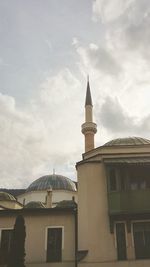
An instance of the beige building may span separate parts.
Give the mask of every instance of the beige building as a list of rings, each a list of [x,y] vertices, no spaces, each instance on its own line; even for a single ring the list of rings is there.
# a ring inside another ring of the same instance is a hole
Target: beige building
[[[93,121],[93,109],[89,81],[87,87],[85,106],[85,121],[82,126],[82,132],[85,137],[85,152],[82,156],[82,160],[76,164],[78,183],[78,199],[76,189],[72,183],[67,178],[60,181],[61,177],[52,177],[40,178],[31,184],[24,194],[17,198],[25,207],[20,210],[14,208],[2,210],[0,205],[0,260],[1,264],[5,262],[8,256],[12,230],[17,214],[22,213],[25,219],[26,230],[27,234],[26,241],[26,267],[45,267],[47,266],[56,267],[150,267],[150,140],[138,137],[119,138],[108,142],[102,146],[97,148],[94,147],[94,136],[97,130],[97,126]],[[78,202],[78,221],[77,218],[77,212],[75,202]]]
[[[43,176],[37,179],[30,184],[23,194],[17,196],[17,199],[21,204],[26,205],[30,202],[34,202],[39,201],[43,203],[44,204],[46,204],[47,193],[47,189],[52,191],[52,207],[56,207],[58,203],[64,200],[69,201],[73,199],[77,202],[77,189],[75,184],[72,180],[65,176],[53,173],[53,174]]]
[[[6,266],[7,260],[9,256],[9,250],[12,234],[13,227],[17,216],[19,214],[22,214],[25,220],[26,232],[25,248],[26,256],[26,266],[29,267],[44,267],[48,266],[57,267],[75,267],[75,220],[75,212],[73,209],[65,208],[53,208],[49,209],[39,208],[33,208],[31,209],[24,209],[20,212],[19,210],[0,210],[0,238],[1,242],[0,251],[0,266]]]
[[[115,139],[98,148],[94,148],[94,135],[96,132],[96,125],[93,121],[92,117],[92,101],[90,91],[90,86],[88,81],[85,108],[85,122],[82,126],[82,132],[85,136],[85,150],[82,161],[78,162],[76,166],[77,170],[78,180],[78,249],[82,259],[77,265],[81,267],[118,267],[137,266],[141,267],[150,265],[150,173],[150,140],[135,137]]]

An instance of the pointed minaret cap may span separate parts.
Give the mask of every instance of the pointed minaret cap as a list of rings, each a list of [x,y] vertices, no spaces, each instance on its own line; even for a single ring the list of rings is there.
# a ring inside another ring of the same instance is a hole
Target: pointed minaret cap
[[[92,103],[91,93],[90,88],[89,80],[89,76],[88,75],[87,84],[87,88],[86,95],[85,106],[89,105],[93,106]]]
[[[90,89],[89,80],[88,78],[87,85],[86,97],[85,104],[85,123],[82,124],[81,129],[81,130],[85,137],[85,152],[87,152],[93,149],[94,149],[94,136],[97,131],[97,127],[96,123],[93,122],[93,108],[91,94]]]

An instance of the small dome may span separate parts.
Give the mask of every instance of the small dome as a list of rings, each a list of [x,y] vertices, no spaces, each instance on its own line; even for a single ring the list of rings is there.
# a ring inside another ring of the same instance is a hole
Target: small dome
[[[8,193],[1,191],[0,194],[0,201],[16,201],[15,197],[12,195]]]
[[[76,191],[76,187],[74,182],[68,178],[64,176],[56,174],[51,174],[53,175],[49,175],[43,176],[36,180],[32,183],[30,185],[27,189],[26,191],[29,192],[31,191],[46,190],[51,188],[53,190],[63,190],[72,191]]]
[[[32,201],[28,203],[27,203],[24,208],[32,209],[33,208],[45,208],[45,206],[42,202],[38,201]]]
[[[76,208],[77,206],[77,204],[72,200],[65,200],[58,202],[56,206],[56,208]]]
[[[144,145],[150,144],[150,140],[144,138],[136,137],[128,137],[126,138],[120,138],[112,140],[104,144],[103,146],[129,146]]]

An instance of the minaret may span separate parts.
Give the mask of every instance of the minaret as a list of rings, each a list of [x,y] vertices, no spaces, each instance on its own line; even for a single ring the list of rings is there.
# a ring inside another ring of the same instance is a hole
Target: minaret
[[[85,123],[82,124],[82,133],[84,134],[85,138],[85,152],[87,152],[93,149],[94,149],[94,136],[97,131],[97,126],[93,121],[93,108],[91,95],[90,88],[89,80],[88,78],[87,85],[86,97],[85,104]]]

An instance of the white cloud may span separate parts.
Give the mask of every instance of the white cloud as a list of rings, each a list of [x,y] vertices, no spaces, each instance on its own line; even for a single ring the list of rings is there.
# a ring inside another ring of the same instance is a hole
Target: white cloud
[[[103,23],[104,22],[110,22],[116,19],[122,15],[131,5],[135,0],[99,0],[95,0],[93,3],[93,9],[94,17],[93,15],[94,20],[96,20],[101,19]]]
[[[2,94],[0,96],[0,165],[1,185],[8,187],[27,185],[33,180],[44,174],[51,173],[54,167],[58,172],[73,178],[75,174],[74,164],[80,157],[84,139],[80,131],[80,126],[84,119],[84,100],[87,74],[89,74],[94,107],[94,112],[98,126],[98,132],[96,136],[97,146],[110,139],[126,135],[140,135],[148,137],[150,130],[149,122],[150,76],[149,66],[150,62],[149,46],[150,40],[149,28],[150,20],[150,7],[149,0],[95,0],[93,4],[93,16],[97,23],[88,21],[89,32],[84,31],[87,24],[87,18],[79,32],[69,26],[69,35],[67,35],[67,28],[65,28],[66,37],[63,43],[59,42],[61,38],[59,31],[54,33],[54,39],[51,45],[49,29],[44,28],[48,34],[42,32],[39,45],[41,49],[35,55],[35,66],[41,69],[42,74],[47,72],[50,67],[51,72],[38,88],[35,96],[25,107],[17,106],[15,98]],[[27,57],[29,64],[25,69],[25,74],[29,76],[27,68],[31,63],[30,55],[34,54],[35,45],[28,47],[30,53]],[[51,55],[43,54],[46,45],[57,54]],[[22,52],[26,51],[26,39],[19,55],[22,61]],[[14,63],[14,70],[23,65],[20,60]],[[0,58],[0,66],[4,65],[4,60]],[[8,62],[15,53],[7,56]],[[85,85],[80,86],[83,79]],[[7,78],[12,77],[10,72]],[[36,71],[34,78],[38,75]],[[38,58],[42,58],[41,63]],[[29,83],[33,81],[29,79]]]
[[[84,68],[88,70],[92,69],[95,71],[97,71],[102,73],[105,75],[119,75],[121,71],[121,68],[119,64],[115,59],[108,49],[101,47],[93,43],[90,43],[88,47],[78,46],[77,51],[80,56],[81,62],[82,60],[83,68]]]
[[[30,103],[30,105],[22,110],[16,106],[15,99],[6,95],[0,95],[0,123],[1,127],[0,132],[0,148],[1,152],[0,157],[0,174],[1,178],[0,183],[0,187],[19,187],[26,186],[35,179],[47,172],[52,173],[53,168],[55,168],[57,173],[59,172],[70,176],[70,177],[75,179],[75,170],[73,166],[81,153],[77,141],[81,139],[81,136],[78,123],[80,118],[80,112],[78,96],[80,94],[81,87],[79,81],[72,75],[70,71],[66,69],[55,76],[51,77],[47,77],[46,81],[42,85],[36,99]],[[76,139],[76,143],[72,141]]]
[[[114,54],[124,53],[127,55],[128,51],[133,53],[136,51],[140,54],[137,56],[144,56],[145,60],[149,54],[149,49],[150,36],[149,32],[150,14],[150,6],[148,0],[141,0],[137,1],[133,0],[113,0],[115,1],[107,0],[96,0],[93,4],[93,14],[97,14],[98,18],[100,18],[103,22],[105,26],[105,36],[106,44],[107,48],[111,49]]]
[[[72,41],[72,45],[75,46],[79,44],[79,40],[75,37],[73,37]]]
[[[82,74],[89,73],[91,82],[92,93],[94,97],[96,105],[95,111],[98,122],[98,128],[102,126],[102,132],[97,132],[96,139],[98,140],[97,145],[101,144],[107,140],[124,135],[140,135],[148,137],[150,132],[149,117],[150,108],[149,110],[150,89],[149,91],[150,80],[149,63],[150,65],[149,48],[150,36],[149,32],[150,12],[150,8],[149,1],[145,0],[133,1],[108,1],[110,0],[100,1],[93,1],[93,14],[97,19],[97,23],[93,24],[101,29],[102,29],[103,39],[101,43],[101,35],[94,43],[93,41],[87,45],[80,42],[76,48],[79,58],[78,65]]]
[[[122,106],[117,98],[106,97],[105,101],[99,109],[99,111],[97,115],[97,119],[100,124],[110,133],[111,132],[115,137],[117,134],[117,137],[122,136],[133,135],[139,136],[141,135],[149,137],[150,127],[150,114],[149,114],[141,119],[132,115]]]

